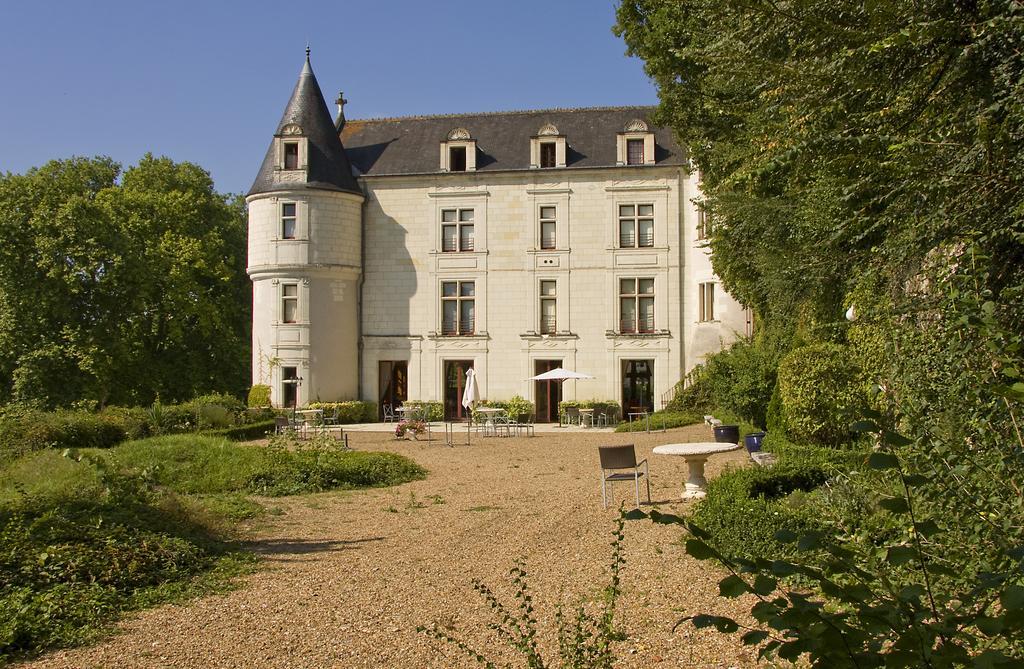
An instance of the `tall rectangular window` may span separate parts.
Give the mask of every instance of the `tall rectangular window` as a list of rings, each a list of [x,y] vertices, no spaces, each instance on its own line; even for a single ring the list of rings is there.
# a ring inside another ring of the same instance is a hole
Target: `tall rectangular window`
[[[649,333],[654,332],[654,278],[624,278],[619,281],[620,319],[620,325],[619,332],[624,333]]]
[[[293,323],[297,322],[298,312],[298,284],[282,284],[282,322],[287,323]]]
[[[442,211],[442,252],[473,251],[475,247],[474,218],[474,209],[447,209]]]
[[[299,146],[297,142],[286,142],[284,145],[284,169],[289,170],[298,169],[298,160]]]
[[[556,207],[552,206],[542,206],[540,209],[540,249],[556,249]]]
[[[715,320],[714,302],[715,294],[715,286],[714,282],[699,283],[699,321],[703,322],[707,322]]]
[[[698,240],[706,240],[710,234],[710,229],[709,214],[702,206],[698,205],[697,214],[697,221],[696,236]]]
[[[295,239],[296,235],[296,203],[281,203],[281,239]]]
[[[467,171],[467,153],[466,147],[462,146],[458,147],[449,147],[449,171],[456,172],[463,172]]]
[[[628,139],[626,143],[627,153],[627,165],[639,165],[644,164],[644,139]]]
[[[554,334],[557,330],[557,323],[556,319],[557,307],[557,282],[554,280],[542,280],[540,283],[540,332],[543,334]]]
[[[297,368],[292,366],[284,366],[282,369],[282,407],[296,408],[297,402],[299,380],[298,375]]]
[[[442,283],[442,335],[472,335],[475,331],[475,283],[471,281],[447,281]]]
[[[542,142],[540,145],[540,168],[552,168],[556,166],[556,144],[553,142]]]
[[[630,204],[619,206],[618,218],[619,224],[619,248],[654,247],[654,204]]]

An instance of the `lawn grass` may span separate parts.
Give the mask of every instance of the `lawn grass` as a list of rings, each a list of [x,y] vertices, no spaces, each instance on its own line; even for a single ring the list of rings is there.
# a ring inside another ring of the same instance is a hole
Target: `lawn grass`
[[[240,550],[236,541],[238,523],[267,512],[250,494],[285,495],[332,489],[392,485],[425,476],[426,472],[413,461],[395,454],[344,451],[330,438],[304,446],[276,442],[269,446],[233,443],[222,437],[175,435],[124,443],[111,449],[41,450],[0,466],[0,665],[49,649],[87,643],[108,631],[112,622],[125,612],[230,587],[234,576],[254,568],[255,557]]]

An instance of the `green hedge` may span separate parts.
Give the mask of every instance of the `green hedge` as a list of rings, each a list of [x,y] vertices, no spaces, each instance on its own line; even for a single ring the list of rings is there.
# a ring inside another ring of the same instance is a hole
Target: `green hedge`
[[[531,414],[535,412],[535,408],[534,404],[518,395],[514,395],[510,400],[489,400],[478,402],[476,407],[488,407],[499,408],[505,410],[509,416],[514,418],[522,414]]]
[[[650,414],[650,430],[670,429],[687,426],[703,422],[703,417],[691,412],[678,412],[665,410]],[[647,423],[641,419],[631,422],[623,422],[616,426],[615,432],[639,432],[647,430]]]
[[[338,412],[337,423],[342,424],[367,423],[378,422],[377,403],[358,401],[344,401],[342,402],[317,402],[308,404],[307,408],[314,409],[323,409],[326,418],[331,418],[336,408]]]
[[[807,498],[807,493],[821,486],[828,478],[828,467],[808,461],[789,462],[781,461],[772,467],[752,466],[727,470],[709,481],[706,498],[698,503],[691,516],[692,520],[711,534],[710,542],[717,550],[730,557],[777,559],[791,554],[794,549],[793,544],[782,544],[774,538],[777,531],[785,529],[800,533],[823,528]]]
[[[408,400],[403,402],[403,406],[416,410],[417,414],[422,415],[425,411],[427,419],[432,422],[442,421],[444,418],[444,410],[443,403],[438,401],[426,401]],[[374,413],[374,420],[376,420],[376,413]]]
[[[620,405],[617,402],[609,400],[583,400],[579,401],[565,400],[559,403],[559,416],[561,421],[564,421],[567,408],[579,408],[594,409],[596,414],[604,412],[611,417],[613,422],[623,419]]]
[[[864,402],[859,371],[848,348],[837,344],[825,343],[805,346],[793,350],[779,365],[778,380],[782,416],[787,434],[795,441],[826,445],[833,445],[847,442],[852,438],[848,426],[857,415]]]
[[[235,441],[249,441],[263,438],[275,432],[275,420],[261,421],[263,422],[249,424],[216,430],[203,431],[201,434],[208,436],[220,436]]]
[[[29,452],[49,448],[109,448],[127,439],[127,431],[124,424],[115,416],[71,411],[46,412],[40,410],[14,407],[8,407],[0,420],[0,459],[9,460]]]

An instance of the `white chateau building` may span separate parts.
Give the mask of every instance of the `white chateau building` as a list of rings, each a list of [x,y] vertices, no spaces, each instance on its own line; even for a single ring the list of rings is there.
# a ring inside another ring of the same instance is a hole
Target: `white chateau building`
[[[460,417],[465,370],[474,367],[483,399],[502,400],[517,394],[535,403],[538,421],[556,420],[558,399],[601,399],[657,410],[677,382],[708,353],[751,331],[750,314],[719,287],[704,241],[698,177],[669,129],[650,125],[651,107],[563,109],[346,121],[342,96],[333,121],[311,68],[308,57],[249,196],[248,272],[253,282],[253,383],[270,384],[274,405],[354,399],[400,404],[403,400],[443,400],[447,417]],[[559,366],[592,374],[595,379],[546,384],[526,380],[531,376]]]

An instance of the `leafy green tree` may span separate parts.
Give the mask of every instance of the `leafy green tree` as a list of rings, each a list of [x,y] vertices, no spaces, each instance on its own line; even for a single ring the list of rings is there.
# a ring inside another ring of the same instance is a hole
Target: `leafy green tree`
[[[245,271],[245,233],[243,204],[216,193],[209,175],[197,166],[148,155],[122,174],[119,165],[106,158],[57,160],[24,174],[0,176],[0,219],[11,235],[0,256],[0,385],[9,399],[62,407],[78,402],[89,404],[149,404],[158,394],[166,399],[183,399],[200,392],[225,389],[237,393],[246,386],[250,297]]]

